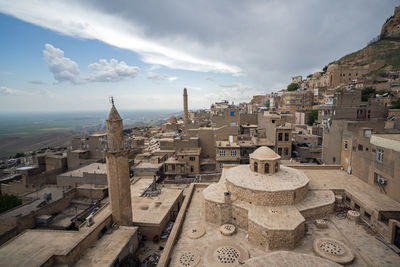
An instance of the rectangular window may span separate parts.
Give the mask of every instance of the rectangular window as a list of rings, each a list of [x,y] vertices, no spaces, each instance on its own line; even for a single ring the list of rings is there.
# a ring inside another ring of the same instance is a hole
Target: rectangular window
[[[382,149],[377,149],[376,152],[376,160],[377,162],[381,162],[382,164],[384,157],[384,150]]]
[[[173,172],[175,169],[175,165],[173,164],[172,166],[171,164],[172,167]]]
[[[282,133],[278,133],[278,141],[282,141],[283,139],[283,137]]]
[[[190,162],[191,161],[195,161],[195,157],[189,157]]]
[[[285,141],[289,141],[289,133],[285,133]]]
[[[219,165],[221,170],[222,168],[223,170],[223,163],[221,163]]]
[[[344,150],[346,150],[347,152],[348,146],[348,141],[344,141]]]
[[[284,149],[284,155],[287,156],[288,155],[288,151],[289,151],[287,147],[285,148]]]
[[[354,203],[354,209],[359,211],[360,210],[360,206],[356,203]]]
[[[379,221],[387,225],[389,224],[389,219],[387,217],[382,214],[380,214]]]
[[[233,111],[231,111],[230,114],[230,116],[235,116],[235,112]]]
[[[193,173],[194,171],[194,167],[192,165],[190,168],[190,172]]]
[[[278,148],[278,153],[281,157],[282,155],[282,148]]]
[[[230,152],[230,156],[233,157],[235,157],[237,152],[235,151],[237,150],[231,150]]]
[[[220,157],[225,157],[226,153],[225,150],[220,150]]]
[[[358,150],[361,151],[363,151],[363,145],[359,144],[358,146]]]
[[[369,220],[371,220],[371,215],[367,212],[365,211],[364,213],[364,217]]]

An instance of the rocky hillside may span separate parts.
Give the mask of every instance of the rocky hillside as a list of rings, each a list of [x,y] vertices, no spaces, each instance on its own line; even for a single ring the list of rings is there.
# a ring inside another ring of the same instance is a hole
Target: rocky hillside
[[[377,60],[384,60],[385,64],[384,68],[388,70],[400,70],[400,38],[389,37],[391,38],[383,38],[373,43],[362,49],[350,54],[343,57],[334,63],[341,65],[358,66],[362,66],[376,61]]]
[[[338,60],[334,62],[340,65],[357,66],[362,66],[376,61],[377,60],[383,60],[385,63],[384,70],[400,70],[400,6],[395,8],[394,15],[387,19],[387,20],[382,27],[381,34],[373,41],[369,45],[362,49],[350,54],[345,56]]]

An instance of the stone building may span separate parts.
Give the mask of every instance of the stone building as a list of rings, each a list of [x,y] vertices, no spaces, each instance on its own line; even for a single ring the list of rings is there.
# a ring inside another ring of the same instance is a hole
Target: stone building
[[[61,187],[65,187],[70,188],[77,187],[84,184],[103,185],[107,185],[107,179],[106,164],[102,163],[92,163],[92,164],[82,167],[78,169],[57,175],[57,185]]]
[[[287,91],[283,92],[282,99],[282,105],[279,109],[279,110],[284,111],[294,112],[299,111],[307,111],[312,110],[312,108],[314,100],[314,95],[313,91],[309,90],[300,90],[298,91],[290,91],[292,92]]]
[[[221,171],[223,168],[224,164],[239,164],[240,162],[240,145],[235,142],[232,137],[232,140],[226,141],[217,141],[216,150],[216,160],[217,164],[216,169],[217,171]]]
[[[224,168],[220,181],[216,184],[209,185],[203,192],[205,201],[205,221],[219,225],[232,224],[248,232],[248,240],[257,246],[270,250],[277,249],[293,249],[303,238],[305,229],[304,224],[306,220],[319,218],[333,212],[335,198],[333,192],[329,190],[314,191],[310,194],[308,189],[309,180],[307,176],[297,170],[280,165],[280,156],[267,147],[261,147],[250,155],[250,165],[241,165]]]

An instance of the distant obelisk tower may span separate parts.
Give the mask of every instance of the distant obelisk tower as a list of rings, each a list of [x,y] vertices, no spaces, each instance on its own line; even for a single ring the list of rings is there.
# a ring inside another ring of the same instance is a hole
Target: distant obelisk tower
[[[122,119],[114,105],[113,97],[111,100],[112,106],[106,122],[107,130],[107,139],[106,162],[108,185],[109,195],[112,211],[112,215],[113,221],[119,225],[126,226],[132,225],[132,211],[131,198],[130,183],[128,159],[128,155],[129,151],[124,148],[123,127]]]
[[[188,122],[188,97],[187,90],[188,89],[184,88],[183,97],[184,114],[184,125],[186,126]]]

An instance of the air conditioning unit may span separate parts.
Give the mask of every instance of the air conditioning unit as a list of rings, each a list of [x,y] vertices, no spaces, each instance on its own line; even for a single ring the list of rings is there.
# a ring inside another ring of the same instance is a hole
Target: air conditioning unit
[[[377,177],[377,183],[381,185],[382,185],[386,184],[386,180],[385,179],[381,177]]]
[[[92,213],[91,215],[89,215],[86,219],[86,225],[89,227],[94,224],[94,221]]]

